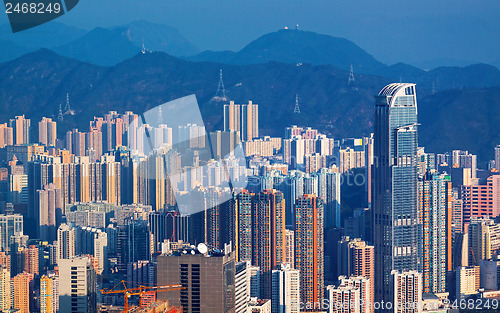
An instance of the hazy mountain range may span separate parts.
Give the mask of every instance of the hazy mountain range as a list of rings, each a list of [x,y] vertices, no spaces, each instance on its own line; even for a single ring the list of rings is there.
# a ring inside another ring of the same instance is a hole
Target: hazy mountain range
[[[0,51],[0,61],[11,60],[24,54],[40,48],[48,48],[62,55],[98,65],[114,65],[131,57],[141,51],[143,46],[152,51],[162,51],[175,56],[187,56],[196,54],[200,51],[175,29],[164,25],[149,23],[141,19],[128,24],[109,28],[97,28],[87,31],[55,22],[45,24],[29,30],[14,34],[10,33],[10,27],[6,24],[0,26],[0,40],[4,41],[1,45],[7,47],[6,51]]]

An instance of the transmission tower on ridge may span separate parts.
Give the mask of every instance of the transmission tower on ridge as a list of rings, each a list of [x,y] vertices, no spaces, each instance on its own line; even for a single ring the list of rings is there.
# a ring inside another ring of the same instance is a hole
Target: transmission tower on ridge
[[[220,69],[219,81],[219,85],[217,85],[217,91],[214,98],[218,98],[224,101],[225,100],[227,99],[226,93],[226,89],[224,86],[224,80],[222,80],[222,69]]]
[[[63,117],[62,106],[60,102],[59,107],[58,117],[59,121],[63,121]]]
[[[71,113],[70,102],[69,97],[69,93],[67,93],[66,98],[66,103],[64,111],[65,111],[65,114],[69,114]]]
[[[297,93],[296,96],[296,100],[294,110],[293,112],[296,113],[300,113],[299,101],[299,97]]]
[[[355,80],[353,70],[353,65],[351,64],[350,68],[350,72],[348,81],[348,85],[350,85],[350,84],[355,82]]]

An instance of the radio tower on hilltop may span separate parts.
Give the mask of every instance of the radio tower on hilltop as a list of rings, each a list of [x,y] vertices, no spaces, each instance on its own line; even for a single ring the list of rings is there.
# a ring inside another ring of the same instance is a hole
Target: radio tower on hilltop
[[[299,101],[299,97],[297,93],[296,96],[296,100],[294,110],[293,112],[296,113],[300,113]]]
[[[212,101],[217,102],[223,102],[228,100],[226,93],[224,84],[223,79],[222,69],[220,69],[220,76],[218,85],[217,90],[215,95],[212,99]]]

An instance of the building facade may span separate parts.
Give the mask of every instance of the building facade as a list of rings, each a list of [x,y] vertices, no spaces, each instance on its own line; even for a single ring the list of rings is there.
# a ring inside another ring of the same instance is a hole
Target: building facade
[[[376,97],[375,106],[374,142],[373,189],[373,209],[375,256],[375,271],[376,275],[375,288],[376,300],[392,301],[392,287],[391,274],[393,270],[418,270],[418,208],[417,175],[417,149],[418,145],[417,116],[417,106],[415,84],[395,83],[383,88]]]

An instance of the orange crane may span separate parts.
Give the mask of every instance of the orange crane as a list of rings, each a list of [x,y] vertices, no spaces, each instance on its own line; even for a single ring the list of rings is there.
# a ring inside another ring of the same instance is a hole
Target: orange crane
[[[140,296],[141,302],[140,300],[142,306],[142,297],[145,296],[147,291],[162,292],[178,290],[185,289],[182,285],[174,285],[152,286],[153,287],[145,286],[140,286],[133,288],[127,288],[126,283],[128,282],[123,280],[116,285],[112,288],[108,290],[109,289],[102,289],[99,291],[103,294],[123,294],[124,298],[124,309],[123,313],[127,313],[130,309],[128,302],[129,297],[136,295]],[[123,289],[115,289],[120,286],[123,286]]]
[[[474,253],[472,247],[470,247],[470,251],[471,253],[475,264],[477,264]]]

